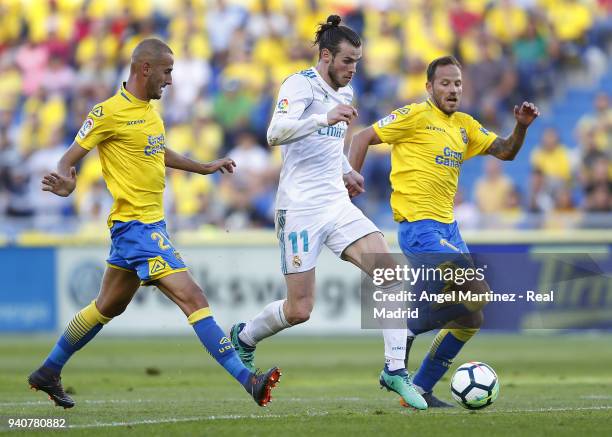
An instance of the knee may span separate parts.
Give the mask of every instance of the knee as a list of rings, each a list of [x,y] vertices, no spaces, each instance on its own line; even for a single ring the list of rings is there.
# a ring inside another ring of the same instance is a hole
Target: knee
[[[312,309],[312,307],[305,305],[295,307],[289,307],[287,312],[285,313],[285,317],[287,321],[290,325],[295,325],[303,323],[309,320]]]
[[[199,310],[203,308],[209,307],[209,302],[205,299],[203,293],[198,295],[194,295],[193,298],[183,302],[179,302],[178,305],[184,313],[184,314],[188,316]]]
[[[101,315],[110,318],[114,318],[122,314],[127,308],[127,304],[117,303],[110,304],[104,302],[96,301],[96,306]]]
[[[484,321],[484,314],[480,309],[471,313],[456,320],[457,323],[462,326],[467,328],[478,329],[481,327]]]

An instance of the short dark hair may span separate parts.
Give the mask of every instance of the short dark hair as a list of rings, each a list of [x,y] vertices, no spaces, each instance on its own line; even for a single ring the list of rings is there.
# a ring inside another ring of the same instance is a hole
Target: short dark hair
[[[337,15],[330,15],[324,24],[320,24],[315,36],[314,45],[318,45],[320,54],[322,49],[328,49],[334,57],[339,51],[339,46],[342,41],[345,40],[355,47],[361,47],[361,40],[358,34],[347,26],[340,25],[341,17]]]
[[[454,65],[461,69],[462,67],[458,60],[452,55],[448,55],[434,59],[427,68],[427,82],[432,82],[434,78],[436,70],[439,66]]]

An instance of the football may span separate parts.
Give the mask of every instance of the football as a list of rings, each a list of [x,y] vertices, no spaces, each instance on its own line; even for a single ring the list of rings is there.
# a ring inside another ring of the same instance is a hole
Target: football
[[[499,381],[496,372],[487,364],[480,362],[468,362],[458,367],[451,380],[451,393],[453,397],[459,404],[465,408],[473,410],[482,409],[492,404],[497,398],[499,394]]]

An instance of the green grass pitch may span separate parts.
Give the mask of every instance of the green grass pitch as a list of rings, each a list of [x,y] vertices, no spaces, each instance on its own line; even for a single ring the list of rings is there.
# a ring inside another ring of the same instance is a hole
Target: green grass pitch
[[[500,376],[501,390],[497,402],[486,410],[473,412],[459,408],[420,412],[401,408],[396,395],[378,389],[377,378],[382,366],[382,339],[374,336],[335,338],[297,338],[283,335],[263,343],[258,347],[257,364],[264,368],[277,364],[283,369],[283,376],[269,407],[259,408],[248,396],[204,351],[195,337],[149,338],[116,338],[102,335],[74,357],[64,371],[63,383],[74,391],[77,406],[69,411],[54,407],[43,393],[29,390],[26,383],[27,374],[41,362],[55,339],[48,337],[0,337],[0,433],[13,433],[7,428],[8,418],[27,417],[66,418],[70,428],[57,433],[82,436],[113,435],[179,436],[188,435],[247,435],[251,436],[298,435],[513,435],[612,435],[612,335],[494,335],[481,333],[466,346],[452,368],[468,360],[484,361],[492,366]],[[433,337],[423,337],[416,340],[411,356],[411,368],[415,369]],[[440,397],[450,401],[449,372],[435,390]]]

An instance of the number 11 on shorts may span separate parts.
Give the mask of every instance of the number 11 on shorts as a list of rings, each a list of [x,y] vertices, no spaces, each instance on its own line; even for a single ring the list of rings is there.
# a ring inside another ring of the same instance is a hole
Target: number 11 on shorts
[[[292,250],[295,255],[299,251],[298,244],[298,232],[291,232],[288,236],[292,246]],[[300,240],[302,240],[303,248],[303,252],[308,252],[309,248],[308,247],[308,230],[304,230],[299,233]]]

